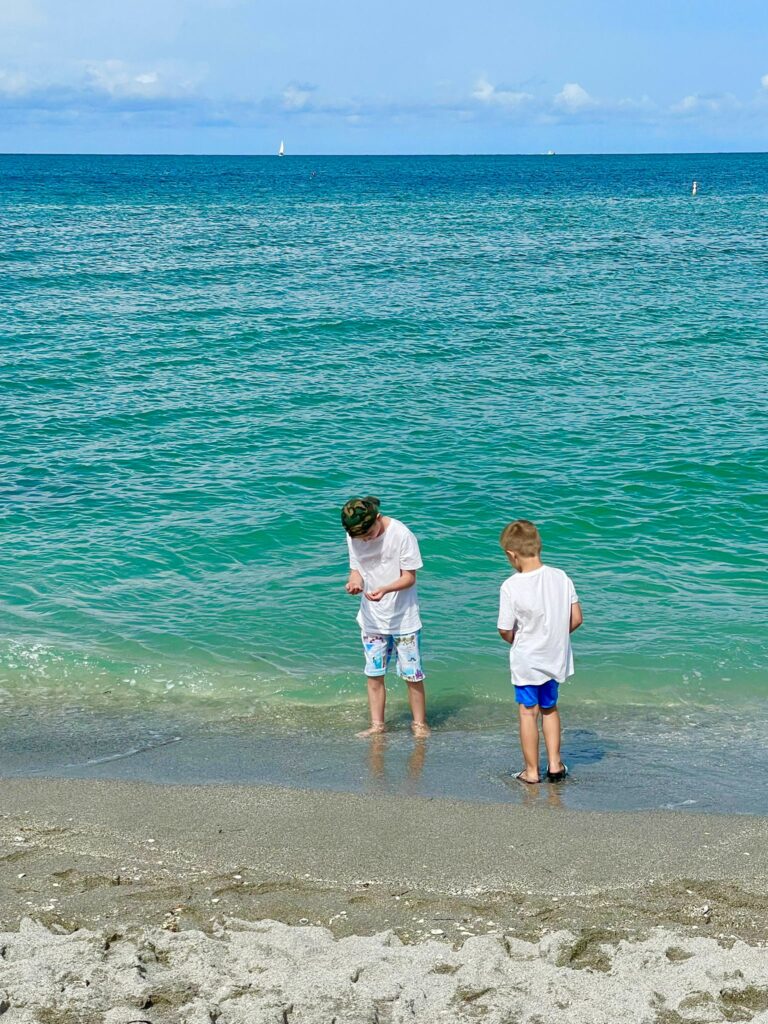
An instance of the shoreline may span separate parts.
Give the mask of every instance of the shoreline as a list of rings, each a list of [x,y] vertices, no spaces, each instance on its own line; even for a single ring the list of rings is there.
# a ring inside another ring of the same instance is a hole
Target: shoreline
[[[422,797],[488,805],[529,806],[552,804],[554,809],[590,812],[678,810],[733,815],[768,815],[768,793],[763,786],[745,785],[745,778],[762,778],[768,773],[768,756],[761,738],[766,728],[762,717],[714,716],[708,711],[646,710],[632,715],[593,709],[572,710],[564,733],[563,752],[572,774],[563,785],[522,786],[512,776],[520,766],[519,743],[510,724],[483,729],[460,729],[438,719],[429,741],[415,741],[409,731],[410,716],[400,706],[393,712],[391,729],[385,735],[362,742],[353,734],[366,723],[358,708],[330,731],[325,716],[304,722],[263,720],[256,714],[232,720],[202,720],[181,710],[164,714],[157,708],[101,710],[69,706],[59,713],[5,713],[0,730],[0,780],[35,778],[79,779],[179,785],[261,786],[398,798]],[[726,747],[741,770],[738,774],[713,771]]]
[[[138,1018],[154,1024],[245,1024],[250,1021],[303,1024],[453,1020],[538,1021],[555,1007],[562,1022],[701,1020],[683,1013],[693,995],[719,1019],[750,1020],[763,1005],[768,964],[768,818],[658,812],[594,812],[266,787],[170,786],[98,780],[6,779],[0,783],[0,945],[4,951],[0,1004],[10,1007],[9,1024],[48,1020],[121,1024]]]

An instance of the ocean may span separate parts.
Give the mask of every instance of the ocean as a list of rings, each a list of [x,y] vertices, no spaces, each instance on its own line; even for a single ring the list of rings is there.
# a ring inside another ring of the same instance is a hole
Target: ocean
[[[562,691],[566,753],[574,777],[557,799],[573,807],[675,806],[768,813],[767,596],[768,154],[592,157],[168,157],[0,156],[1,386],[0,774],[117,774],[168,781],[265,781],[350,788],[380,787],[477,799],[525,800],[506,775],[519,766],[505,644],[496,635],[498,588],[509,571],[497,537],[510,518],[529,517],[542,529],[545,559],[573,576],[586,620],[574,639],[577,673]],[[419,580],[429,703],[435,734],[423,758],[408,736],[403,686],[390,680],[393,735],[374,751],[349,738],[367,715],[355,600],[342,591],[347,569],[338,507],[352,493],[374,494],[419,537],[425,565]]]

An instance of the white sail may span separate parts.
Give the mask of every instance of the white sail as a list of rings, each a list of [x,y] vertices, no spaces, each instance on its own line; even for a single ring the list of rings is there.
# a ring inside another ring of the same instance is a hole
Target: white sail
[[[284,142],[285,141],[281,140],[278,152],[278,156],[280,156],[281,157],[285,155],[285,147]]]

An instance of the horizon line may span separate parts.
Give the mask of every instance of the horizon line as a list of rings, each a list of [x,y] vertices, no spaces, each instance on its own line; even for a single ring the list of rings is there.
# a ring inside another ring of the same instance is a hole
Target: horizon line
[[[652,156],[668,157],[673,156],[725,156],[768,155],[768,150],[701,150],[649,151],[612,151],[608,152],[566,151],[486,152],[452,152],[414,153],[402,152],[380,153],[285,153],[281,158],[311,158],[315,159],[330,158],[338,159],[351,158],[421,158],[534,157],[610,157],[625,156],[629,157]],[[222,153],[212,152],[155,152],[151,151],[133,152],[81,151],[0,151],[0,157],[19,156],[171,157],[230,158],[280,158],[276,152],[261,152],[257,153],[239,152]]]

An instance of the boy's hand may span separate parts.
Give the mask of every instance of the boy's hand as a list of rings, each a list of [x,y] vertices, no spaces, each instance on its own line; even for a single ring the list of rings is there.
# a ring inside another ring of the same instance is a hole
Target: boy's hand
[[[368,592],[364,595],[367,599],[374,602],[378,602],[386,595],[390,593],[396,593],[412,587],[416,581],[416,570],[403,569],[399,578],[391,583],[381,587],[376,590]]]
[[[354,595],[362,593],[363,589],[363,580],[361,575],[354,570],[350,575],[345,587],[347,593]]]

